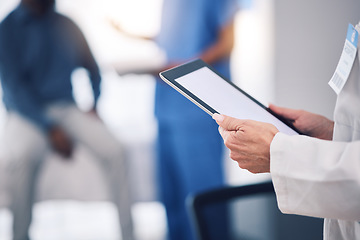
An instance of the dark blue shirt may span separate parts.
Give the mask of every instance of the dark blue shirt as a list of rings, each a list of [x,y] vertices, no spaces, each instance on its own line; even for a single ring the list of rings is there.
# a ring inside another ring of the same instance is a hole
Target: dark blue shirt
[[[92,84],[95,101],[96,102],[100,94],[100,76],[98,67],[91,53],[87,43],[79,28],[68,18],[56,12],[52,9],[42,15],[36,15],[24,6],[20,4],[16,9],[7,16],[0,24],[0,75],[3,92],[3,100],[5,105],[8,110],[17,112],[29,119],[44,130],[48,129],[55,124],[45,115],[45,109],[50,105],[59,102],[69,102],[74,103],[71,81],[71,75],[74,70],[79,67],[83,67],[88,70]]]

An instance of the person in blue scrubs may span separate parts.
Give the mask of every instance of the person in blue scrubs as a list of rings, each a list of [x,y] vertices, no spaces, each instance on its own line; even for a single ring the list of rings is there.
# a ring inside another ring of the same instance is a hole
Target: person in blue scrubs
[[[163,0],[161,25],[159,34],[154,38],[136,36],[123,30],[118,24],[112,23],[117,30],[130,37],[141,38],[155,41],[166,54],[167,62],[165,67],[152,72],[156,77],[155,108],[155,115],[158,121],[157,156],[157,169],[159,196],[160,200],[164,205],[166,210],[168,227],[168,237],[172,240],[192,240],[193,236],[185,205],[186,197],[190,194],[225,185],[223,165],[223,141],[218,132],[218,127],[211,117],[183,96],[170,87],[158,77],[158,72],[194,59],[200,58],[215,68],[221,75],[230,80],[230,70],[229,61],[234,42],[234,16],[238,9],[238,4],[236,0]],[[215,239],[223,239],[224,228],[216,225],[213,235]]]
[[[225,184],[223,165],[223,142],[218,132],[216,124],[206,113],[162,81],[157,79],[156,83],[155,106],[155,113],[158,123],[157,156],[158,183],[160,198],[166,209],[168,226],[168,235],[171,240],[184,240],[193,239],[191,229],[186,210],[185,199],[190,194],[221,186]],[[201,58],[214,67],[225,78],[230,79],[229,59],[234,40],[233,24],[234,16],[238,7],[236,1],[230,0],[164,0],[163,4],[161,25],[160,32],[156,39],[157,44],[166,52],[168,64],[166,68],[197,58]],[[224,233],[213,233],[219,236]]]

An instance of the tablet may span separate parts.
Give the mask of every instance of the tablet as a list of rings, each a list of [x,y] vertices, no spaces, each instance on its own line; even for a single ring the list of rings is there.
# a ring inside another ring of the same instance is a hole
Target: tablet
[[[290,123],[278,116],[254,98],[231,82],[222,77],[209,65],[200,59],[198,59],[159,73],[161,79],[194,103],[211,116],[215,113],[218,113],[240,119],[248,119],[270,123],[276,126],[279,131],[289,135],[298,135],[299,133]]]

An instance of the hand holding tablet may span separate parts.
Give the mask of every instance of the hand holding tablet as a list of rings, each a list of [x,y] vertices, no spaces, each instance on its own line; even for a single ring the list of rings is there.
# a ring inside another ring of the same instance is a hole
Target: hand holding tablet
[[[159,73],[160,77],[168,84],[190,100],[206,112],[211,116],[215,113],[219,113],[240,119],[249,119],[273,124],[281,132],[291,135],[297,135],[299,134],[292,125],[282,120],[254,98],[232,83],[226,80],[214,71],[212,67],[199,59]]]

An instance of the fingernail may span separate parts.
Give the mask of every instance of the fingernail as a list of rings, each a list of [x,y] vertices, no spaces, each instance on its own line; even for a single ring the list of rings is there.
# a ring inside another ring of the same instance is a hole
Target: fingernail
[[[212,117],[214,120],[220,123],[224,120],[224,116],[217,113],[214,113]]]

